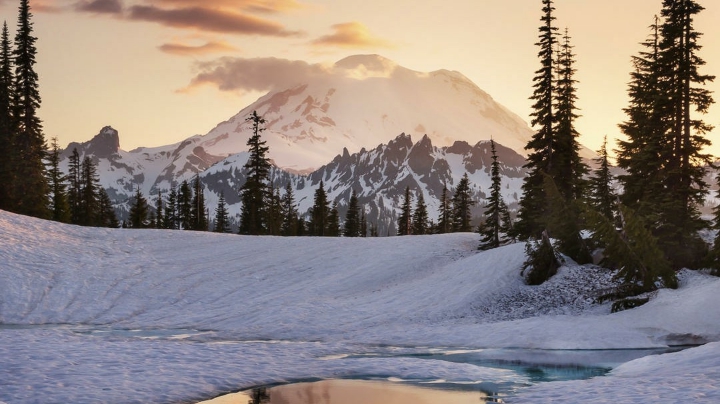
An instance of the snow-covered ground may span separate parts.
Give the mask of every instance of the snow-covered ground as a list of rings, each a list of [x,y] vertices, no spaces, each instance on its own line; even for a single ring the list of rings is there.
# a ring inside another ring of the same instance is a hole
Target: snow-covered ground
[[[175,231],[95,229],[64,225],[0,212],[0,402],[13,403],[189,403],[259,384],[320,378],[369,376],[410,380],[442,380],[448,383],[498,383],[511,379],[529,387],[518,388],[507,401],[522,403],[555,402],[720,402],[720,342],[720,287],[720,279],[685,270],[678,290],[660,290],[647,305],[611,315],[608,304],[593,305],[594,290],[611,284],[610,275],[600,269],[568,265],[550,282],[537,288],[524,285],[518,273],[525,256],[522,243],[484,252],[477,251],[478,235],[470,234],[362,239],[251,237]],[[396,353],[451,352],[492,348],[573,349],[647,348],[707,342],[704,346],[670,354],[650,356],[625,363],[606,376],[578,381],[535,383],[505,369]]]

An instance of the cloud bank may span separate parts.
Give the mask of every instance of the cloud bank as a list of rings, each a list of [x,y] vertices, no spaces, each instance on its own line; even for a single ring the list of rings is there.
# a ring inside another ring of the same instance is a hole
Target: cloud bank
[[[310,42],[312,46],[321,47],[327,46],[354,49],[393,48],[396,46],[388,41],[371,34],[368,29],[364,24],[357,22],[347,22],[349,23],[334,24],[331,28],[335,31],[331,34],[322,36]]]

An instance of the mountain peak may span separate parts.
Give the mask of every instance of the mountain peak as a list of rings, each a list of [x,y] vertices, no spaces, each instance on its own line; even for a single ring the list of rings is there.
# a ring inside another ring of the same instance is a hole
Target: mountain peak
[[[347,57],[335,63],[335,68],[353,71],[367,77],[389,77],[395,70],[398,66],[398,64],[391,60],[376,54],[370,54],[368,55],[355,55]]]
[[[105,157],[117,153],[120,149],[119,136],[118,131],[110,126],[104,126],[101,130],[89,143],[87,151],[99,157]]]

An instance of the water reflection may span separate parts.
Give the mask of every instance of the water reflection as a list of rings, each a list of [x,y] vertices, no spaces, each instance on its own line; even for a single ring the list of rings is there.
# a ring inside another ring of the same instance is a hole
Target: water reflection
[[[200,404],[354,404],[436,404],[440,402],[447,404],[474,404],[492,402],[504,402],[496,397],[490,397],[480,391],[458,391],[434,389],[398,383],[354,380],[326,380],[318,382],[290,384],[267,388],[258,388],[245,392],[223,396]]]
[[[263,387],[252,389],[249,395],[251,397],[247,404],[263,404],[270,403],[270,396],[268,393],[267,388]]]

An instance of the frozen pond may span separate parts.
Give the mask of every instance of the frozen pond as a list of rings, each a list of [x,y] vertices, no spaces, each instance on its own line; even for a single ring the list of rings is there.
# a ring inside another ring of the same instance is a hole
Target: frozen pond
[[[59,338],[68,346],[78,345],[78,349],[71,349],[63,360],[71,365],[68,373],[56,371],[58,380],[71,379],[77,366],[101,369],[110,373],[97,372],[95,383],[107,384],[101,391],[110,393],[119,387],[113,384],[119,368],[128,374],[167,372],[167,377],[177,381],[173,368],[196,369],[180,372],[181,378],[187,379],[186,390],[192,391],[192,381],[198,370],[210,376],[228,393],[256,386],[255,392],[268,392],[269,403],[335,404],[391,402],[396,403],[423,403],[418,397],[435,402],[455,403],[478,402],[500,402],[528,387],[551,381],[583,380],[603,375],[623,363],[646,356],[683,349],[569,350],[516,349],[470,349],[360,344],[326,343],[315,341],[245,340],[233,339],[215,331],[177,328],[121,328],[93,325],[0,325],[0,336],[43,343]],[[263,378],[248,378],[245,366],[235,367],[238,355],[256,363]],[[248,403],[248,393],[223,394],[211,403]],[[31,350],[25,354],[31,363],[38,359],[37,351]],[[222,393],[199,393],[199,401]],[[91,357],[85,356],[84,349],[98,353]],[[149,369],[132,358],[143,358]],[[366,401],[350,401],[347,396],[361,398]]]

